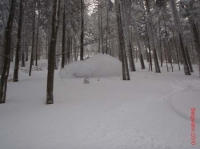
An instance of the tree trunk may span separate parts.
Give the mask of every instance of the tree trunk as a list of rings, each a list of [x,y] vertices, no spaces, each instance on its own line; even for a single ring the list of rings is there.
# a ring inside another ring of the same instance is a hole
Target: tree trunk
[[[153,22],[152,19],[152,15],[150,11],[149,1],[147,0],[145,0],[146,3],[147,13],[149,16],[148,20],[148,24],[147,31],[148,29],[149,38],[151,45],[152,48],[151,48],[153,52],[154,63],[155,67],[155,72],[157,73],[161,73],[160,68],[158,61],[158,60],[155,44],[154,38],[153,34],[154,36],[153,32],[152,23]]]
[[[57,34],[59,22],[59,14],[60,4],[60,0],[54,0],[53,8],[52,21],[52,30],[51,34],[50,47],[48,57],[48,66],[47,83],[47,91],[46,104],[53,104],[53,95],[54,79],[54,72],[55,58],[56,44],[57,38]]]
[[[132,50],[132,46],[130,42],[129,43],[129,55],[130,63],[129,61],[130,65],[130,71],[136,71],[136,67],[135,66],[133,54]]]
[[[80,60],[85,60],[83,59],[84,53],[84,4],[83,0],[81,0],[81,29],[80,44],[81,44],[80,47]]]
[[[18,77],[19,63],[19,59],[21,48],[21,35],[22,29],[23,13],[23,0],[20,0],[20,4],[19,17],[18,31],[17,36],[17,45],[16,49],[15,62],[14,71],[13,78],[13,82],[18,82]]]
[[[192,30],[194,40],[195,46],[196,51],[198,60],[199,70],[199,77],[200,75],[200,39],[199,38],[197,26],[196,26],[194,21],[191,17],[190,22],[190,23]]]
[[[182,33],[182,29],[179,18],[178,19],[178,14],[175,2],[175,0],[170,0],[171,7],[172,9],[172,13],[173,15],[176,28],[176,32],[178,33],[180,44],[182,56],[184,64],[184,69],[185,75],[191,75],[189,68],[189,67],[185,51],[183,42]]]
[[[66,35],[64,34],[66,34],[65,29],[66,31],[65,18],[65,0],[64,0],[64,4],[63,17],[63,27],[62,40],[62,57],[61,68],[64,69],[65,63],[65,39]]]
[[[30,63],[29,72],[29,76],[31,76],[33,61],[34,48],[35,40],[35,15],[36,3],[35,1],[33,8],[33,24],[32,37],[32,47],[31,52]]]
[[[115,0],[116,7],[117,23],[118,31],[119,47],[121,56],[122,64],[122,68],[123,80],[130,80],[129,71],[127,63],[127,58],[125,49],[125,45],[124,36],[122,23],[121,12],[120,4],[119,0]]]
[[[36,33],[35,66],[38,66],[38,44],[39,44],[38,41],[39,40],[39,22],[38,22],[38,26],[37,26],[37,33]],[[39,19],[39,17],[38,18]],[[39,21],[39,20],[38,21]]]
[[[186,56],[188,61],[190,72],[195,72],[193,71],[193,67],[191,61],[191,60],[188,49],[189,48],[185,47]]]
[[[11,36],[13,24],[15,14],[16,0],[11,0],[10,9],[7,23],[4,34],[4,57],[5,55],[3,62],[3,69],[2,74],[0,80],[0,104],[5,103],[6,99],[7,85],[7,81],[9,73],[10,66],[10,62],[11,46]]]

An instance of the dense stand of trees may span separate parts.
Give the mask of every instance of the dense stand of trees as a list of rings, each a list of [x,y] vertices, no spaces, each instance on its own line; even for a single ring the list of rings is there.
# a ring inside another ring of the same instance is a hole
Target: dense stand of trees
[[[31,76],[33,66],[38,67],[38,58],[48,59],[47,92],[46,104],[53,104],[53,93],[54,69],[58,69],[58,62],[61,57],[61,69],[73,61],[82,60],[94,54],[99,53],[108,54],[119,59],[122,63],[122,76],[123,80],[130,80],[130,71],[136,71],[135,62],[139,60],[141,65],[141,69],[147,68],[151,71],[155,71],[157,73],[161,73],[161,67],[166,66],[167,71],[174,71],[174,65],[177,64],[180,71],[182,64],[185,75],[190,75],[193,71],[193,64],[198,64],[200,67],[200,36],[199,32],[200,26],[200,1],[198,0],[0,0],[0,72],[1,76],[0,83],[0,103],[5,103],[6,99],[7,82],[10,68],[10,63],[14,62],[13,82],[20,81],[18,75],[20,68],[29,66],[29,76]],[[144,61],[149,62],[147,67]]]

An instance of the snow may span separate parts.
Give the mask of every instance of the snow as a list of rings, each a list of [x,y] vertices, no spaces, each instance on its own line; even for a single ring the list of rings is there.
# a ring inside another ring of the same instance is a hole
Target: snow
[[[63,71],[62,69],[60,74],[61,76],[62,77],[81,78],[90,77],[106,77],[117,76],[121,76],[122,72],[122,66],[121,62],[117,59],[106,54],[98,54],[94,56],[83,61],[81,61],[75,62],[67,66],[66,67]]]
[[[30,78],[27,73],[20,71],[20,82],[16,83],[8,82],[8,91],[6,104],[0,105],[0,148],[3,149],[67,149],[200,149],[200,129],[199,124],[200,114],[200,94],[199,90],[200,86],[200,81],[198,75],[198,69],[195,68],[196,72],[191,76],[187,76],[175,66],[174,72],[166,72],[166,68],[162,68],[162,74],[157,74],[140,69],[140,64],[136,62],[137,72],[131,72],[131,81],[122,81],[120,76],[96,78],[90,78],[90,84],[83,84],[83,78],[60,77],[60,71],[55,72],[54,105],[45,105],[47,68],[43,68],[43,71],[33,71]],[[191,113],[190,108],[196,108],[196,126],[197,144],[193,147],[190,142],[191,124],[189,117]],[[93,62],[92,58],[87,60],[82,64],[78,62],[72,65],[87,65],[89,60]]]

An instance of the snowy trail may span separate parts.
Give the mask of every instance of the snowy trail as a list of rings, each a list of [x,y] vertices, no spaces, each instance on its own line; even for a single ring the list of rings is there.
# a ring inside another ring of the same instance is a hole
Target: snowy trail
[[[90,79],[90,84],[83,84],[83,79],[62,79],[56,76],[55,83],[55,104],[51,106],[45,106],[46,71],[36,72],[30,79],[25,72],[21,74],[22,78],[18,84],[10,82],[8,85],[8,102],[4,105],[0,105],[0,148],[5,149],[43,149],[45,148],[52,149],[56,148],[61,149],[137,149],[198,149],[200,146],[198,137],[196,146],[191,146],[190,141],[190,121],[184,119],[183,116],[189,116],[191,106],[198,106],[199,102],[199,85],[200,81],[195,77],[190,77],[181,76],[179,72],[156,74],[143,71],[130,74],[132,79],[128,82],[120,80],[120,78],[116,77],[96,79],[97,78]],[[196,136],[200,136],[198,127]],[[180,112],[184,114],[181,118]],[[192,95],[191,100],[187,99]],[[197,120],[200,118],[197,113]]]

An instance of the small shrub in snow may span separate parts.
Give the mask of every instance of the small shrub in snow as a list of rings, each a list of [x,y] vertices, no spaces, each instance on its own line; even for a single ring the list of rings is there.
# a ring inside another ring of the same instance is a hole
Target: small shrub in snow
[[[89,78],[85,78],[84,80],[84,84],[89,84]]]

